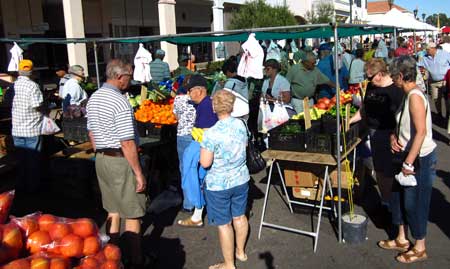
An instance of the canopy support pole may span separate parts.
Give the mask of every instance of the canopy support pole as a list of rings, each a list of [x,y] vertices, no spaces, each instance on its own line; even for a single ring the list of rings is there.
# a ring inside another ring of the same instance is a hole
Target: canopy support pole
[[[338,51],[337,47],[338,41],[338,31],[337,22],[333,23],[334,36],[334,40],[335,44],[334,55],[335,82],[336,86],[336,111],[337,111],[336,115],[337,137],[336,136],[337,142],[336,149],[337,155],[337,159],[338,181],[338,233],[339,243],[342,243],[342,222],[341,218],[342,214],[341,209],[341,164],[340,141],[340,88],[339,81],[338,58]]]
[[[394,35],[393,46],[394,44],[393,48],[396,49],[397,49],[398,44],[397,43],[397,28],[394,27],[394,31],[393,33]]]
[[[413,37],[414,47],[414,55],[418,54],[417,53],[416,37],[416,32],[414,29],[413,33]]]
[[[93,42],[94,52],[95,66],[96,74],[97,84],[97,88],[100,88],[101,84],[100,86],[100,79],[99,72],[98,61],[97,48],[97,44],[95,41]]]

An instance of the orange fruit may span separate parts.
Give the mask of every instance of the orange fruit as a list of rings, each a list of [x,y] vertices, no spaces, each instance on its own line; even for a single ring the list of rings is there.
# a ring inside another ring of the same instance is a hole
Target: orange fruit
[[[30,269],[50,269],[50,263],[48,259],[43,257],[37,257],[32,259],[30,265],[31,263]]]
[[[85,257],[87,258],[83,258],[80,264],[80,267],[84,269],[94,269],[99,268],[100,263],[93,257]]]
[[[100,243],[99,239],[95,236],[91,236],[84,239],[83,255],[87,256],[96,254],[100,249]]]
[[[70,225],[66,224],[67,223],[57,222],[59,223],[54,223],[50,226],[49,230],[49,234],[50,236],[53,240],[57,240],[61,239],[72,232],[71,229]]]
[[[25,236],[28,236],[35,232],[39,230],[39,225],[36,219],[32,217],[25,217],[25,218],[18,220],[17,219],[17,223],[20,228]]]
[[[31,234],[27,240],[26,246],[30,253],[36,253],[38,252],[49,245],[52,241],[47,231],[37,231],[32,234]]]
[[[50,261],[50,268],[48,269],[69,269],[69,265],[68,260],[67,260],[63,258],[52,258]]]
[[[84,238],[95,235],[97,231],[95,223],[90,219],[88,218],[80,218],[75,221],[75,222],[71,224],[73,231],[74,234]]]
[[[46,248],[46,251],[53,254],[60,255],[61,253],[61,248],[60,250],[61,244],[61,242],[59,241],[53,241],[53,242],[49,244]]]
[[[3,235],[2,242],[4,246],[10,248],[14,249],[19,250],[23,247],[22,236],[22,235],[18,227],[14,225],[5,225],[3,229]]]
[[[2,269],[30,269],[30,261],[27,259],[20,259],[11,262],[6,265],[3,266]]]
[[[102,264],[101,269],[119,269],[120,267],[120,263],[118,261],[108,260],[106,262]]]
[[[112,244],[108,244],[104,247],[103,251],[106,258],[108,260],[120,261],[121,257],[121,253],[120,248]]]
[[[57,220],[58,219],[54,216],[50,214],[42,214],[38,219],[39,229],[43,231],[47,231],[50,229],[51,225],[55,223]]]
[[[80,237],[74,234],[69,234],[62,238],[60,247],[61,253],[64,257],[81,257],[83,253],[83,239]]]
[[[99,263],[103,263],[106,259],[105,255],[103,251],[99,251],[97,254],[96,253],[94,257]]]

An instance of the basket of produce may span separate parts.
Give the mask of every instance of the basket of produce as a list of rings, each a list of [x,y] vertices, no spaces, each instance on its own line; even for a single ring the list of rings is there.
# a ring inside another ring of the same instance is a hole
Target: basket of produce
[[[277,150],[281,150],[302,152],[306,151],[306,136],[311,132],[315,131],[320,128],[320,123],[317,121],[311,121],[311,129],[305,130],[305,126],[304,121],[298,120],[289,120],[289,121],[273,129],[269,133],[269,145],[271,149]]]

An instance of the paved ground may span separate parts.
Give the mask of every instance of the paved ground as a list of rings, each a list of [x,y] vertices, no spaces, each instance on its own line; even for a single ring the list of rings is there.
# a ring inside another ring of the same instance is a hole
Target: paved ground
[[[326,216],[322,220],[317,252],[313,253],[313,241],[310,237],[267,228],[263,228],[261,240],[257,238],[265,188],[266,172],[253,176],[250,194],[251,215],[249,220],[251,228],[247,248],[249,259],[246,263],[237,263],[238,268],[261,269],[286,268],[450,268],[450,239],[450,219],[448,215],[450,211],[450,149],[445,130],[435,125],[434,128],[438,154],[437,177],[434,184],[427,241],[429,259],[423,263],[407,266],[397,263],[394,259],[396,253],[380,249],[376,246],[376,242],[387,237],[386,231],[382,228],[384,224],[384,215],[376,208],[379,200],[374,181],[366,176],[364,194],[360,197],[356,211],[370,217],[367,234],[367,241],[359,245],[338,244],[335,228]],[[178,209],[174,208],[157,215],[147,217],[145,223],[146,232],[145,239],[145,252],[154,254],[158,257],[154,268],[169,269],[187,268],[191,269],[204,268],[221,260],[221,255],[216,228],[209,226],[199,229],[190,229],[178,227],[175,223],[177,219],[186,217],[185,213],[178,213]],[[59,176],[46,182],[47,188],[38,195],[17,197],[12,213],[18,216],[38,210],[68,217],[86,216],[95,218],[99,225],[103,224],[104,214],[93,192],[83,193],[75,187],[82,185],[89,189],[92,174],[82,172],[75,163],[71,169],[61,169]],[[287,207],[282,201],[279,194],[272,188],[266,220],[295,227],[311,228],[311,220],[316,224],[317,218],[312,216],[310,210],[297,209],[295,214],[290,214]],[[2,175],[2,189],[7,189],[11,184],[12,173]],[[154,176],[163,179],[171,173],[161,173]],[[75,177],[75,182],[64,184],[71,177]]]

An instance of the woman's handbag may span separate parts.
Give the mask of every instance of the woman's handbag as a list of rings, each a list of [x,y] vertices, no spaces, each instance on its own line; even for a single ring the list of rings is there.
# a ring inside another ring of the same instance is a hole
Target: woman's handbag
[[[258,148],[256,142],[256,140],[248,128],[246,123],[244,120],[243,122],[246,127],[248,138],[248,144],[246,150],[246,164],[250,173],[251,174],[255,174],[265,169],[266,167],[266,163],[262,156],[261,157],[261,153]]]

